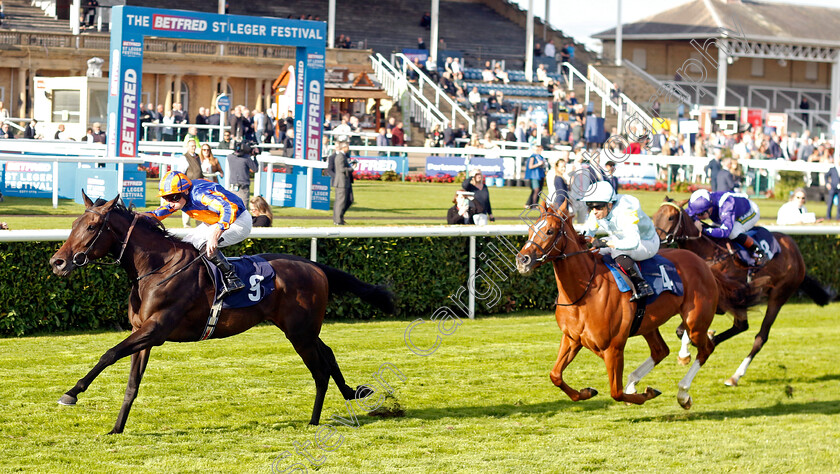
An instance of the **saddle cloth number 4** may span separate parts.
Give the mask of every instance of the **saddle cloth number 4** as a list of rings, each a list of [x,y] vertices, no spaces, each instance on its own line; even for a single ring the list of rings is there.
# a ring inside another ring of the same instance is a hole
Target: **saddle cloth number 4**
[[[664,265],[659,265],[660,274],[662,279],[662,283],[663,289],[670,290],[674,290],[674,285],[672,281],[668,276],[667,272]]]

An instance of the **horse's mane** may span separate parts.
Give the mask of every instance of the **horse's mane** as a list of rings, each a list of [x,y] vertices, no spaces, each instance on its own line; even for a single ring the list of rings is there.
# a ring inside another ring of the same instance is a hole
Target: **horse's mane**
[[[137,220],[136,225],[153,233],[172,241],[181,242],[179,238],[169,233],[162,222],[147,215],[141,215]],[[122,217],[126,218],[128,221],[132,221],[137,213],[127,208],[120,199],[111,209],[111,211]],[[94,207],[104,205],[107,201],[99,197],[94,203]]]

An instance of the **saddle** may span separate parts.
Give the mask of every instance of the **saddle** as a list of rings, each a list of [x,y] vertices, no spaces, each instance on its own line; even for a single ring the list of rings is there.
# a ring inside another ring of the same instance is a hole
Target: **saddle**
[[[771,261],[773,257],[781,252],[781,247],[771,232],[765,228],[757,226],[746,232],[766,254],[767,262]],[[734,241],[729,241],[737,256],[744,264],[751,266],[755,266],[755,260],[750,251]]]
[[[228,258],[236,273],[246,286],[243,290],[227,295],[222,301],[221,309],[250,307],[259,303],[275,289],[274,284],[275,273],[273,268],[264,258],[257,256],[243,256],[238,258]],[[218,301],[223,286],[222,273],[218,268],[206,259],[202,259],[207,267],[208,271],[213,279],[215,288],[215,294],[214,301]]]
[[[652,258],[637,262],[643,277],[654,291],[654,295],[647,298],[647,304],[652,303],[662,292],[669,291],[678,296],[682,295],[684,290],[682,281],[673,263],[666,258],[660,255],[656,255]],[[607,255],[602,259],[610,270],[621,292],[627,292],[631,291],[632,287],[628,277],[623,272],[615,262],[611,256]]]

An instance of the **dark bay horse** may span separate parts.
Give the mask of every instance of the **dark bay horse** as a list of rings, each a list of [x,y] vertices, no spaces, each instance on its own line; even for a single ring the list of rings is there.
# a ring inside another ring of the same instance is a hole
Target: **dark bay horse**
[[[637,333],[644,337],[650,349],[650,357],[628,376],[628,385],[623,390],[624,350],[632,325],[636,304],[630,302],[630,293],[622,293],[600,256],[589,251],[583,237],[577,234],[568,215],[566,201],[558,208],[540,206],[541,217],[529,230],[528,240],[516,257],[518,272],[528,274],[544,263],[552,262],[558,290],[555,315],[563,336],[557,359],[550,375],[552,382],[566,393],[573,401],[586,400],[598,393],[590,387],[577,392],[563,381],[563,372],[583,346],[605,360],[612,396],[615,400],[640,404],[661,394],[649,386],[642,394],[636,393],[635,384],[670,353],[658,328],[676,314],[681,315],[691,340],[698,348],[698,357],[678,386],[678,402],[684,408],[690,408],[692,401],[688,391],[695,376],[715,348],[706,334],[714,316],[719,294],[717,277],[701,258],[691,252],[675,249],[662,250],[661,254],[675,264],[684,286],[682,297],[666,291],[649,305]]]
[[[831,299],[831,295],[818,281],[806,275],[805,263],[796,243],[790,236],[780,233],[773,233],[781,248],[781,252],[766,264],[751,275],[752,270],[737,257],[728,239],[714,239],[703,234],[693,225],[693,220],[684,209],[687,200],[677,202],[667,197],[652,218],[663,244],[675,243],[681,248],[689,250],[704,258],[712,268],[739,282],[745,282],[751,279],[751,296],[747,304],[734,303],[722,293],[719,313],[730,312],[734,317],[733,327],[713,337],[716,345],[748,329],[747,308],[763,301],[767,301],[767,309],[759,331],[749,354],[725,384],[729,386],[736,386],[753,359],[768,340],[770,330],[781,308],[799,288],[819,305],[824,307]],[[688,354],[685,339],[681,354]]]
[[[130,336],[106,352],[91,370],[60,398],[59,403],[74,406],[78,397],[104,369],[126,356],[131,356],[130,374],[124,400],[112,433],[122,433],[149,358],[150,349],[167,341],[183,342],[196,341],[202,337],[214,297],[214,284],[202,263],[189,264],[198,257],[198,251],[191,245],[169,235],[157,220],[131,211],[118,203],[119,196],[108,202],[100,199],[95,204],[85,195],[86,212],[73,223],[69,238],[49,261],[56,276],[67,276],[75,269],[110,254],[125,270],[132,283],[128,304],[128,317],[133,329]],[[275,270],[275,290],[257,305],[245,308],[223,310],[211,338],[223,338],[243,332],[263,321],[270,321],[282,330],[311,373],[316,385],[316,396],[310,424],[318,425],[330,377],[335,381],[343,397],[348,400],[370,394],[363,387],[354,391],[345,381],[332,351],[319,337],[329,295],[333,293],[350,292],[385,312],[394,312],[393,294],[383,287],[370,285],[345,272],[295,256],[276,254],[262,255]]]

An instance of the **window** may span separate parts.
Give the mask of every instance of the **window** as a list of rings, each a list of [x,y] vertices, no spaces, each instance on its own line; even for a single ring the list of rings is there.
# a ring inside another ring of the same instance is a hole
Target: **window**
[[[88,125],[97,122],[103,124],[103,128],[107,128],[107,113],[108,91],[103,89],[103,90],[89,90],[88,117]]]
[[[634,48],[632,56],[632,62],[637,66],[646,71],[646,50],[639,48]]]
[[[818,80],[818,63],[814,62],[807,62],[805,70],[805,78],[808,80]]]
[[[182,110],[188,113],[189,109],[189,105],[190,99],[189,92],[189,88],[186,82],[182,80],[181,82],[180,101],[182,105]]]
[[[52,116],[51,121],[55,123],[79,123],[80,119],[80,90],[52,90]]]
[[[751,75],[754,77],[764,77],[764,58],[753,58],[752,60]]]

